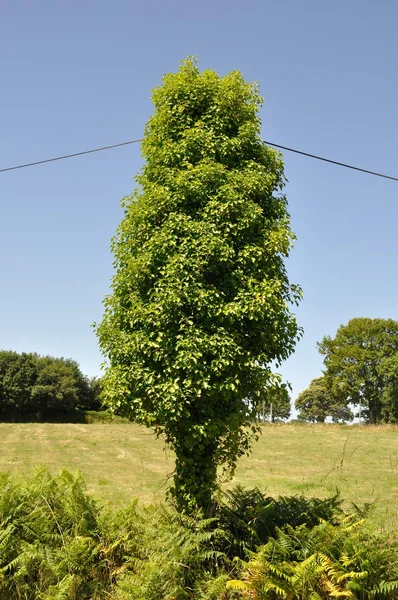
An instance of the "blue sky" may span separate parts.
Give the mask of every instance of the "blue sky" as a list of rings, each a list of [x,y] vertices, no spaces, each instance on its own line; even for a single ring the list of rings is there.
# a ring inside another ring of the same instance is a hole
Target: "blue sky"
[[[222,74],[238,68],[248,81],[257,80],[265,100],[262,111],[263,139],[397,176],[398,140],[398,80],[396,76],[398,4],[393,0],[336,0],[328,3],[317,0],[266,0],[181,2],[114,0],[3,1],[0,8],[1,92],[0,168],[142,137],[144,124],[152,112],[150,90],[160,83],[163,73],[177,70],[179,60],[196,53],[200,68],[211,68]],[[91,323],[102,318],[102,299],[108,290],[113,266],[108,244],[122,216],[119,200],[133,190],[133,178],[142,164],[138,144],[115,150],[0,174],[0,347],[75,358],[88,375],[98,374],[101,360]],[[293,398],[320,373],[322,362],[315,345],[325,334],[333,335],[339,325],[356,316],[397,318],[396,246],[398,215],[398,183],[362,174],[285,152],[286,190],[297,243],[288,262],[289,278],[302,286],[305,296],[296,316],[306,332],[295,353],[283,366],[282,373],[293,385]]]

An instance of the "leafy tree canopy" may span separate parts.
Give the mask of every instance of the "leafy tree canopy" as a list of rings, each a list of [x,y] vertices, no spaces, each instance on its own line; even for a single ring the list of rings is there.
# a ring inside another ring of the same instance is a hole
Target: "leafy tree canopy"
[[[325,372],[332,395],[338,398],[343,398],[357,407],[361,406],[363,417],[369,422],[375,424],[396,419],[398,398],[393,392],[397,377],[398,335],[398,321],[391,319],[354,318],[346,325],[339,328],[334,339],[326,335],[318,346],[320,353],[324,356]]]
[[[262,420],[268,419],[273,422],[277,419],[288,419],[291,412],[291,404],[290,393],[291,387],[289,383],[283,383],[280,375],[275,374],[272,385],[271,383],[263,390],[263,396],[261,401],[258,405],[258,411],[259,415]]]
[[[299,331],[289,304],[299,302],[301,289],[289,283],[284,264],[294,237],[290,229],[286,198],[281,192],[284,184],[283,163],[279,152],[266,146],[261,139],[258,113],[261,101],[257,85],[246,83],[237,70],[222,78],[212,70],[199,71],[195,60],[189,59],[182,63],[177,74],[167,74],[152,96],[155,110],[146,127],[142,150],[145,164],[137,180],[138,185],[132,195],[123,201],[125,213],[112,244],[116,269],[103,320],[97,329],[101,348],[108,362],[104,382],[107,401],[113,409],[163,433],[177,455],[174,492],[181,507],[208,506],[215,488],[218,464],[234,469],[238,457],[249,450],[253,430],[252,422],[261,392],[271,376],[271,362],[279,363],[292,353]]]
[[[322,376],[312,380],[308,388],[299,394],[295,402],[295,408],[299,411],[298,416],[299,420],[314,422],[323,423],[327,417],[331,417],[334,422],[349,421],[353,419],[353,414],[348,406],[347,399],[340,396],[333,396],[327,382],[326,377]]]
[[[71,359],[57,358],[49,356],[40,356],[34,353],[19,353],[11,351],[0,351],[0,412],[6,413],[16,418],[25,414],[37,415],[43,418],[48,414],[56,412],[66,412],[77,409],[89,409],[98,402],[97,390],[92,387],[88,379],[82,373],[77,363]]]
[[[4,350],[6,351],[0,351],[0,412],[12,411],[16,414],[23,412],[29,407],[31,399],[31,390],[36,380],[38,371],[37,357],[33,354],[24,353],[20,354],[16,352]]]
[[[381,363],[379,371],[382,375],[383,381],[383,389],[381,397],[381,422],[398,424],[398,352],[391,356],[384,358]]]

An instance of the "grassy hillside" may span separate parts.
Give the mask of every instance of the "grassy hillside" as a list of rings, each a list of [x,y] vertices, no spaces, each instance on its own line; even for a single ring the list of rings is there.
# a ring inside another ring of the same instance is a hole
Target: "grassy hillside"
[[[398,522],[398,428],[390,426],[378,427],[351,427],[328,425],[287,425],[265,425],[260,440],[254,445],[251,457],[242,459],[234,479],[228,486],[238,483],[248,487],[257,486],[271,495],[288,494],[301,494],[315,496],[329,495],[339,490],[345,500],[357,503],[377,501],[377,520],[390,529]],[[173,471],[173,457],[171,451],[165,449],[161,440],[157,440],[151,431],[134,424],[17,424],[1,423],[0,428],[0,471],[9,471],[20,474],[28,474],[36,465],[47,465],[54,474],[64,467],[81,471],[89,489],[115,505],[135,497],[147,502],[163,499],[168,477]]]

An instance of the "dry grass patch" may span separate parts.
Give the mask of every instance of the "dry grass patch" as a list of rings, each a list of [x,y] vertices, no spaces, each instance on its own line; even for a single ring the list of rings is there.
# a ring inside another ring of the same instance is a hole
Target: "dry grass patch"
[[[252,456],[241,460],[235,478],[228,486],[240,483],[248,487],[256,486],[270,495],[303,494],[309,496],[326,496],[339,491],[346,500],[360,504],[376,500],[378,507],[378,521],[390,529],[397,523],[398,505],[398,428],[392,426],[372,427],[285,424],[287,425],[265,425],[260,440],[254,445]],[[168,477],[174,469],[173,455],[151,431],[134,424],[18,424],[2,423],[0,427],[0,470],[28,475],[36,465],[47,465],[53,474],[63,468],[78,469],[83,475],[90,490],[115,505],[137,496],[145,503],[163,499]]]

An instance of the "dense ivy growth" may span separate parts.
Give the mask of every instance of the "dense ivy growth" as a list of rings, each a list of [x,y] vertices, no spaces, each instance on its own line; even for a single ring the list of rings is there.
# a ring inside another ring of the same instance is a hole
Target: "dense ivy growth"
[[[283,161],[280,153],[266,146],[260,136],[259,109],[262,101],[256,85],[246,83],[237,70],[222,78],[212,70],[200,72],[195,61],[190,58],[181,64],[178,73],[165,75],[161,86],[153,91],[154,113],[147,124],[142,149],[145,165],[137,178],[138,186],[132,195],[124,200],[125,215],[112,244],[116,270],[102,323],[98,327],[99,342],[108,363],[104,381],[107,402],[115,410],[163,433],[176,454],[174,493],[180,508],[209,507],[216,484],[217,466],[223,465],[232,471],[239,456],[248,451],[255,429],[252,425],[264,388],[270,383],[272,362],[280,363],[292,353],[299,331],[289,306],[300,301],[300,288],[289,283],[284,264],[294,237],[290,229],[286,197],[281,193],[284,183]]]

